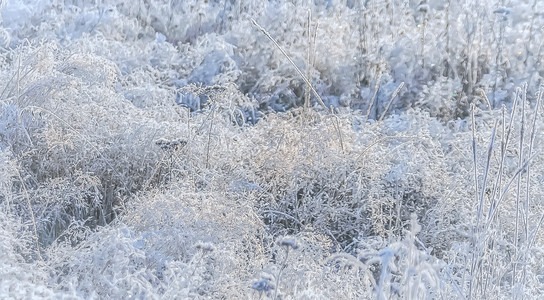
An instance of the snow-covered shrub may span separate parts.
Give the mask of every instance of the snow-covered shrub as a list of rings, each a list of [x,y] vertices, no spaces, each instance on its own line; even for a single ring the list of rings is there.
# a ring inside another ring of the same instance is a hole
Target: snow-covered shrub
[[[543,229],[541,132],[541,67],[542,3],[538,1],[283,1],[101,1],[11,0],[0,3],[0,298],[270,298],[274,299],[463,298],[538,298],[543,292]],[[311,107],[303,107],[310,88],[292,64],[303,72],[327,108],[311,97]]]
[[[119,75],[116,66],[106,59],[92,55],[74,55],[61,51],[56,44],[47,44],[37,48],[31,48],[15,59],[14,66],[20,61],[22,75],[18,70],[6,75],[20,80],[6,81],[4,108],[2,112],[2,147],[10,149],[20,166],[20,175],[13,179],[18,182],[15,187],[21,201],[30,195],[38,218],[38,227],[43,229],[41,239],[45,244],[51,242],[69,223],[73,217],[80,220],[91,218],[89,224],[105,224],[114,218],[114,207],[121,204],[121,197],[140,189],[156,175],[155,170],[162,158],[160,148],[155,144],[155,140],[162,137],[178,137],[182,132],[171,123],[160,122],[161,114],[180,117],[173,107],[175,93],[169,93],[170,98],[163,98],[162,108],[140,114],[140,118],[135,119],[127,116],[140,110],[115,90],[114,83]]]
[[[31,257],[36,257],[36,251],[35,242],[31,225],[22,223],[22,220],[14,216],[10,211],[16,207],[8,207],[4,201],[0,209],[0,294],[4,298],[18,299],[31,298],[51,298],[60,297],[63,293],[47,285],[47,280],[48,274],[39,268],[39,263],[25,262]]]
[[[271,1],[267,2],[241,1],[140,1],[130,4],[116,0],[102,2],[60,1],[13,1],[5,2],[2,11],[2,21],[5,31],[5,40],[12,49],[24,41],[59,40],[66,46],[103,56],[116,63],[124,74],[149,66],[166,75],[160,82],[171,88],[180,88],[192,83],[207,85],[236,83],[242,92],[256,98],[263,110],[284,111],[303,104],[305,84],[279,50],[251,24],[251,18],[258,21],[307,75],[327,105],[344,106],[359,109],[376,108],[371,117],[379,117],[392,93],[402,81],[406,84],[392,107],[403,110],[411,106],[417,98],[431,114],[447,120],[468,116],[468,105],[484,91],[495,109],[508,100],[508,96],[522,82],[529,81],[529,92],[536,92],[541,76],[539,69],[541,54],[539,39],[543,20],[538,13],[543,7],[540,1],[467,1],[321,1]],[[436,96],[432,91],[440,91],[442,101],[434,101]]]
[[[410,213],[416,213],[422,218],[446,193],[437,182],[448,182],[447,174],[442,171],[446,166],[441,145],[433,140],[431,136],[440,137],[441,132],[429,132],[418,127],[430,121],[427,116],[416,114],[388,119],[383,123],[375,123],[353,131],[353,123],[362,121],[355,116],[349,115],[330,116],[312,115],[300,115],[296,119],[272,117],[261,121],[255,127],[266,130],[257,136],[260,145],[268,145],[251,159],[256,165],[250,169],[255,170],[254,181],[265,192],[258,201],[271,227],[279,234],[293,234],[309,226],[323,234],[329,235],[340,249],[352,247],[355,240],[361,235],[397,236],[409,219]],[[280,133],[272,128],[284,128]],[[422,124],[414,128],[411,124]]]

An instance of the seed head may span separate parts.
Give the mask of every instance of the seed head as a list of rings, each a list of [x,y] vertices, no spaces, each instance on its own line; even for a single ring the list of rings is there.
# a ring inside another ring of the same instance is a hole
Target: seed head
[[[291,237],[283,237],[283,238],[278,241],[280,242],[278,242],[280,246],[290,247],[294,250],[298,249],[299,247],[296,243],[295,239]]]
[[[253,289],[260,292],[267,292],[274,289],[276,287],[270,282],[270,278],[264,277],[263,277],[258,281],[254,282],[252,285],[252,289]]]
[[[195,244],[196,249],[200,250],[204,252],[211,252],[215,250],[215,246],[211,243],[208,243],[200,241]]]

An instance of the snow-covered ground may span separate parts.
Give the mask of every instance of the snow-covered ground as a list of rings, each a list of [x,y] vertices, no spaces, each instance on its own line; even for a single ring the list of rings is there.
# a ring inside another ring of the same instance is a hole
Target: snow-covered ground
[[[544,1],[484,1],[318,0],[312,1],[174,0],[5,0],[0,3],[0,299],[195,299],[540,299],[544,293],[544,178],[542,95],[544,18]]]

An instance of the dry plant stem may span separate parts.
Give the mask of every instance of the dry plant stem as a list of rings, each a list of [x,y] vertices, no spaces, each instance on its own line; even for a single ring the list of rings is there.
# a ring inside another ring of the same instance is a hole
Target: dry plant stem
[[[35,241],[36,247],[36,252],[37,256],[40,261],[43,261],[41,254],[38,235],[36,222],[29,195],[26,186],[18,168],[17,169],[17,175],[22,185],[25,196],[30,214],[33,227],[34,235],[33,237]]]
[[[358,267],[360,269],[367,275],[368,275],[367,278],[370,282],[374,290],[377,290],[377,284],[376,282],[373,274],[367,265],[357,258],[347,253],[336,253],[327,258],[326,263],[329,263],[333,261],[337,260],[341,258],[344,259],[354,266]]]
[[[491,139],[488,148],[487,153],[486,166],[484,172],[484,176],[482,186],[480,190],[479,204],[478,209],[477,218],[477,222],[476,226],[478,231],[479,223],[481,218],[483,207],[483,203],[487,182],[487,177],[488,177],[491,158],[493,151],[493,146],[495,141],[497,125],[498,121],[495,121],[494,130],[493,128]]]
[[[506,155],[506,150],[508,146],[513,126],[513,122],[517,106],[519,93],[519,89],[517,89],[516,92],[509,121],[508,130],[506,134],[506,138],[504,139],[504,143],[501,147],[501,157],[498,176],[497,175],[495,186],[494,186],[491,198],[492,202],[489,209],[490,212],[494,208],[495,204],[495,200],[497,191],[500,191],[499,188],[502,184],[502,178],[503,174],[504,162]],[[498,197],[502,196],[499,193]],[[504,130],[503,133],[504,136]]]
[[[502,51],[503,43],[502,43],[504,35],[505,25],[505,21],[501,19],[500,23],[499,38],[497,42],[498,43],[498,47],[495,64],[496,62],[495,71],[495,79],[493,91],[493,107],[494,109],[497,105],[497,98],[496,94],[498,86],[499,75],[499,71],[500,67],[499,66],[502,60]]]
[[[473,103],[471,106],[471,110],[472,132],[472,147],[473,153],[474,175],[475,197],[475,203],[478,203],[479,198],[478,195],[479,187],[478,183],[477,168],[477,147],[475,129],[475,106]],[[474,237],[474,232],[473,235]]]
[[[501,145],[501,161],[499,171],[499,176],[497,176],[497,181],[499,182],[495,184],[491,202],[494,206],[495,192],[500,186],[502,186],[502,177],[503,172],[505,155],[508,142],[506,136],[506,115],[507,109],[505,105],[503,103],[501,111],[502,115],[502,124]],[[510,126],[509,129],[511,128]]]
[[[530,49],[529,48],[530,43],[531,45],[533,34],[533,30],[535,19],[535,15],[537,14],[532,14],[530,23],[529,28],[528,40],[525,45],[525,53],[526,51],[524,62],[524,66],[527,67],[527,63],[529,56]],[[536,8],[537,0],[534,0],[531,9],[531,11],[535,12],[537,11]]]
[[[357,22],[357,26],[359,37],[359,42],[357,46],[357,49],[359,57],[358,56],[357,62],[358,66],[357,67],[358,70],[362,70],[364,69],[362,59],[363,54],[363,50],[366,49],[365,42],[364,27],[364,23],[366,18],[366,14],[362,11],[360,7],[359,7],[357,11],[358,14],[362,15],[362,17],[358,23]],[[361,84],[363,75],[362,77],[363,72],[359,71],[358,73],[357,71],[357,84]]]
[[[488,229],[490,225],[492,220],[495,216],[496,215],[498,210],[499,210],[499,206],[506,197],[506,195],[510,187],[510,186],[519,175],[524,171],[535,156],[537,156],[538,152],[536,152],[536,153],[530,156],[516,172],[505,187],[497,203],[495,208],[488,217],[487,223],[486,225],[486,229]]]
[[[18,102],[20,99],[20,78],[21,62],[20,55],[18,61],[17,80],[17,93],[16,98]],[[29,133],[26,127],[23,126],[24,132],[30,144],[30,145],[34,147],[34,143],[33,143]],[[18,122],[21,123],[21,117],[22,113],[18,115]]]
[[[521,282],[525,282],[527,273],[527,266],[526,259],[531,248],[534,240],[536,236],[544,221],[544,213],[542,213],[538,223],[535,229],[534,230],[528,238],[526,242],[526,246],[524,250],[525,250],[522,257],[523,257],[523,262],[522,260],[523,266],[522,278]],[[523,296],[524,292],[524,284],[520,287],[522,288],[521,293]]]
[[[279,288],[280,284],[281,276],[283,271],[286,267],[287,265],[287,261],[289,253],[289,246],[285,246],[285,250],[286,252],[284,260],[281,266],[278,274],[276,278],[276,286],[273,299],[276,300],[277,298]]]
[[[371,110],[374,104],[374,102],[378,92],[381,79],[382,75],[381,72],[378,77],[377,81],[375,85],[375,91],[369,105],[366,115],[366,116],[367,121],[370,115],[371,111]]]
[[[476,33],[478,39],[476,44],[476,48],[477,48],[475,52],[473,52],[473,64],[472,68],[473,76],[472,74],[473,81],[471,84],[472,88],[477,82],[478,78],[478,72],[480,69],[480,64],[478,60],[478,53],[482,53],[482,46],[483,42],[482,41],[483,37],[482,30],[482,23],[484,18],[478,18],[478,20],[475,24],[476,28],[475,29],[475,35]],[[486,99],[487,101],[487,96]]]
[[[521,176],[521,173],[528,168],[530,162],[537,154],[535,153],[528,158],[509,181],[504,188],[495,206],[490,211],[487,218],[487,221],[483,230],[482,234],[489,232],[490,226],[495,218],[499,211],[500,205],[506,197],[512,183]],[[473,253],[473,261],[472,265],[471,274],[472,276],[476,265],[480,265],[484,249],[482,243],[479,243],[476,248],[478,255],[476,258]],[[484,283],[484,294],[489,282],[489,276],[491,276],[489,272],[487,272],[487,278]],[[473,275],[472,277],[470,287],[470,297],[472,290],[472,285]],[[489,247],[493,247],[495,241],[491,240],[492,245]],[[480,270],[479,275],[482,276],[484,272]],[[491,266],[492,271],[498,268]],[[487,242],[487,236],[486,240],[482,241],[485,245]],[[479,282],[481,283],[481,279]]]
[[[474,184],[475,192],[474,190],[475,199],[475,203],[479,202],[478,192],[479,192],[478,174],[477,153],[477,147],[475,130],[475,105],[473,102],[471,105],[471,112],[472,134],[473,165],[474,173]],[[477,225],[472,227],[471,228],[471,232],[472,240],[471,242],[473,250],[472,256],[470,264],[470,271],[469,292],[468,297],[470,300],[472,296],[474,271],[476,257],[477,237],[479,218],[479,212],[478,210]]]
[[[310,82],[311,79],[310,74],[310,65],[311,57],[310,59],[311,47],[311,23],[310,25],[311,19],[311,11],[312,10],[308,9],[307,31],[307,35],[308,41],[307,50],[306,71],[306,76]],[[305,95],[304,110],[306,111],[309,109],[310,105],[310,91],[309,84],[306,84],[305,91]]]
[[[519,215],[521,196],[520,198],[521,188],[521,174],[517,181],[516,205],[515,222],[514,247],[514,257],[517,257],[519,234],[519,221],[520,213]],[[519,154],[518,166],[521,166],[523,159],[523,145],[525,125],[525,109],[527,90],[527,84],[525,84],[523,89],[522,104],[521,119],[521,123],[518,156]],[[513,272],[511,288],[515,286],[516,271],[517,263],[513,263]]]
[[[339,139],[341,151],[344,152],[344,147],[342,134],[338,118],[339,117],[334,114],[334,108],[331,104],[330,110],[335,120],[335,128],[337,132]]]
[[[450,54],[450,36],[449,32],[450,26],[450,17],[449,19],[450,12],[451,0],[448,0],[447,3],[445,10],[446,8],[446,25],[445,29],[446,39],[446,50],[445,48],[446,56],[447,58],[451,57]],[[446,76],[449,77],[449,71],[450,65],[449,61],[447,61],[446,70]]]
[[[213,127],[214,118],[215,108],[213,108],[211,112],[211,117],[210,126],[208,134],[207,148],[206,157],[206,168],[209,168],[209,158],[210,150],[211,138],[211,134]]]
[[[21,62],[21,58],[19,54],[18,61],[17,79],[17,100],[19,100],[20,96],[20,78]]]
[[[390,106],[397,95],[404,85],[404,82],[401,82],[401,83],[397,88],[392,95],[390,100],[387,105],[384,111],[379,119],[379,121],[382,121],[384,118],[387,112],[390,107]]]
[[[265,210],[261,212],[264,214],[268,213],[269,214],[278,214],[283,216],[294,221],[300,226],[303,228],[305,227],[299,220],[292,216],[286,213],[280,211],[274,210]]]
[[[3,90],[0,96],[0,99],[4,99],[4,95],[14,78],[17,77],[17,84],[16,86],[19,91],[19,84],[20,80],[26,78],[27,76],[35,71],[36,70],[32,68],[24,73],[22,76],[20,75],[21,69],[21,63],[19,58],[19,66],[17,72],[11,76],[9,80]],[[12,93],[13,89],[13,87],[12,87],[7,94],[6,97],[10,97]],[[17,95],[17,99],[19,99],[19,95]]]
[[[528,225],[529,219],[529,198],[530,178],[531,170],[530,165],[527,168],[527,176],[525,198],[524,210],[525,214],[525,226],[524,230],[525,234],[526,252],[529,248],[530,247],[529,234],[528,235],[529,229]],[[544,87],[540,86],[535,107],[535,109],[532,122],[532,126],[530,135],[529,150],[528,149],[529,155],[532,155],[533,148],[535,135],[536,131],[536,120],[538,115],[540,103],[544,92]],[[527,264],[525,260],[526,255],[523,255],[524,260],[522,261],[523,267],[522,277],[521,282],[525,282],[527,270]],[[538,230],[543,219],[541,218],[536,230]],[[523,293],[523,289],[524,285],[522,285],[522,295]]]
[[[187,141],[190,141],[191,139],[191,131],[190,122],[191,114],[190,109],[187,109],[187,132],[188,138],[187,136]]]
[[[400,224],[402,216],[401,217],[402,207],[402,199],[400,195],[399,188],[399,184],[398,180],[399,179],[395,180],[395,197],[397,208],[396,214],[397,214],[395,222],[395,229],[400,230]],[[392,237],[392,232],[391,235]]]
[[[426,31],[425,33],[427,20],[426,21],[427,13],[425,12],[424,11],[423,16],[422,32],[421,39],[421,59],[422,69],[425,69],[425,60],[424,56],[425,44]]]
[[[470,273],[469,293],[468,298],[472,299],[473,285],[475,278],[476,265],[479,265],[480,259],[481,246],[479,241],[480,233],[480,222],[483,206],[483,201],[484,197],[491,158],[496,131],[497,125],[497,120],[495,123],[490,142],[488,148],[487,154],[486,167],[484,171],[484,176],[479,198],[478,195],[477,171],[476,156],[475,124],[474,117],[474,105],[473,107],[473,115],[472,119],[473,127],[473,156],[475,173],[476,195],[478,205],[477,212],[477,216],[476,225],[473,232],[473,252],[471,260]]]
[[[270,34],[252,18],[251,17],[252,24],[258,28],[261,32],[267,36],[289,61],[312,91],[315,96],[318,100],[321,105],[326,109],[327,109],[327,107],[317,92],[311,84],[307,77],[304,74],[298,67],[290,57],[284,50]]]
[[[491,104],[484,90],[483,89],[479,89],[480,92],[482,96],[486,102],[487,105],[489,110],[491,110],[492,109]]]
[[[524,256],[526,257],[527,255],[527,253],[532,246],[534,239],[539,230],[541,226],[544,221],[544,213],[543,213],[535,229],[529,237],[526,249],[525,250],[526,252]],[[526,264],[524,266],[524,272],[525,272]],[[524,274],[525,277],[525,273]]]
[[[467,32],[467,37],[466,35],[467,43],[466,50],[467,54],[463,61],[464,66],[465,64],[465,70],[463,77],[467,76],[465,79],[467,83],[467,87],[466,92],[468,99],[468,101],[472,101],[472,87],[474,78],[473,73],[473,69],[474,69],[472,57],[474,40],[475,38],[474,33]],[[467,16],[471,13],[467,12]]]
[[[502,129],[500,149],[500,154],[499,169],[496,177],[495,178],[495,182],[490,189],[492,190],[491,195],[489,199],[489,210],[487,216],[489,216],[496,204],[496,199],[497,191],[500,192],[500,188],[502,185],[503,172],[505,155],[509,139],[510,131],[512,123],[510,123],[508,134],[506,132],[506,107],[503,103],[501,111],[502,118],[501,119]],[[502,196],[499,193],[498,197]]]
[[[316,41],[318,28],[319,24],[318,20],[316,20],[316,22],[313,33],[313,39],[312,44],[313,54],[311,66],[315,66],[316,58]]]

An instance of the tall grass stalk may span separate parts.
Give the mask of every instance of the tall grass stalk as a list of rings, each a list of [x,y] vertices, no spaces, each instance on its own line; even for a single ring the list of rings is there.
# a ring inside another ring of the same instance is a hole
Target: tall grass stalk
[[[531,155],[517,170],[513,177],[509,180],[505,187],[504,187],[500,197],[497,202],[495,207],[490,213],[487,219],[486,229],[488,229],[490,226],[494,217],[498,214],[500,204],[501,204],[506,197],[507,193],[510,189],[511,184],[519,177],[524,170],[525,172],[527,167],[536,155],[538,153],[534,153],[536,154]]]
[[[527,91],[527,84],[525,84],[523,88],[522,99],[521,122],[519,138],[518,161],[518,166],[521,166],[523,161],[523,148],[525,124],[525,110]],[[519,220],[520,216],[521,184],[521,176],[519,176],[517,182],[516,204],[515,221],[514,246],[514,257],[517,257],[519,238]],[[517,263],[514,263],[513,265],[512,288],[514,288],[516,281],[516,273]],[[529,180],[529,177],[526,178]]]
[[[337,117],[334,113],[334,107],[331,105],[330,109],[331,113],[335,120],[335,128],[337,132],[337,134],[339,138],[340,147],[342,152],[344,152],[344,144],[342,135],[342,131],[340,127],[338,115]]]
[[[446,44],[445,48],[446,56],[446,63],[447,61],[445,68],[445,76],[449,77],[450,76],[449,71],[450,73],[450,60],[449,62],[450,56],[450,16],[451,0],[447,0],[447,3],[445,8],[446,12],[445,16],[446,20],[445,32],[446,38]]]
[[[383,120],[393,101],[398,94],[400,90],[401,90],[404,85],[404,82],[401,82],[401,83],[394,92],[391,97],[390,100],[387,105],[384,111],[379,119],[379,121],[381,121]]]
[[[480,189],[480,195],[478,199],[477,216],[476,224],[473,233],[473,250],[470,267],[470,274],[469,293],[468,298],[471,300],[474,286],[476,268],[480,263],[480,257],[483,250],[482,239],[481,241],[480,222],[482,217],[483,201],[485,195],[487,179],[489,173],[489,169],[497,127],[497,120],[495,123],[487,151],[487,156],[482,185]],[[473,111],[473,157],[475,172],[476,195],[478,194],[477,173],[476,146],[475,133],[474,108]]]
[[[506,149],[507,149],[512,131],[516,108],[517,108],[517,100],[519,96],[519,89],[517,89],[515,95],[511,113],[510,116],[509,123],[507,129],[504,128],[505,121],[504,118],[504,112],[507,110],[503,104],[503,136],[506,135],[501,143],[501,156],[499,166],[499,170],[494,187],[492,192],[491,199],[488,216],[494,208],[496,204],[495,201],[496,197],[501,197],[500,191],[500,187],[502,186],[504,163],[506,155]],[[497,195],[497,191],[500,193]]]
[[[262,26],[257,23],[257,21],[252,18],[251,17],[252,24],[258,28],[263,34],[269,38],[288,60],[302,78],[309,87],[320,104],[327,110],[327,106],[325,104],[322,99],[314,88],[309,80],[291,58],[285,51],[271,35]]]
[[[530,183],[531,167],[530,164],[527,168],[525,197],[524,210],[525,215],[524,218],[525,226],[524,230],[525,236],[525,251],[528,251],[530,247],[529,224],[529,217],[530,197],[529,199],[530,191]],[[533,155],[533,148],[536,131],[536,122],[538,115],[539,110],[542,97],[544,93],[544,86],[540,86],[538,91],[537,100],[535,104],[534,113],[531,128],[528,155]],[[522,263],[523,267],[521,282],[526,282],[527,266],[527,255],[523,255],[523,259]],[[524,292],[524,286],[522,283],[521,290],[522,296]],[[537,231],[542,221],[542,217],[537,226]]]
[[[507,17],[507,10],[503,7],[493,12],[499,16],[496,17],[500,18],[499,25],[500,25],[499,32],[499,36],[497,40],[497,51],[495,59],[495,76],[493,88],[493,108],[496,108],[497,104],[497,92],[499,81],[499,71],[501,70],[500,66],[502,62],[503,41]]]
[[[366,117],[367,121],[371,113],[371,109],[372,109],[377,95],[379,90],[382,74],[378,67],[377,66],[379,73],[377,80],[375,84],[373,97],[372,97],[368,108],[366,114],[365,119]]]
[[[533,29],[535,21],[535,16],[540,15],[536,13],[531,14],[529,29],[528,40],[525,44],[525,52],[524,66],[527,67],[529,55],[531,51],[530,46],[532,42],[533,36]],[[536,6],[538,1],[534,0],[531,9],[532,13],[537,11]]]
[[[474,193],[475,199],[475,203],[479,202],[478,192],[479,192],[478,174],[477,153],[477,149],[475,121],[475,105],[473,102],[471,105],[471,112],[472,134],[472,148],[473,158],[474,180],[474,186],[475,190]],[[478,210],[477,222],[476,226],[471,227],[471,233],[472,239],[471,243],[473,250],[470,267],[470,272],[469,293],[468,298],[470,299],[472,296],[474,265],[475,257],[476,253],[475,249],[477,245],[476,244],[476,238],[477,240],[476,232],[478,231],[477,227],[479,222],[479,212]]]
[[[306,69],[306,76],[309,82],[311,80],[310,71],[310,66],[311,60],[310,56],[311,50],[311,11],[312,10],[308,9],[307,30],[307,48]],[[305,89],[305,93],[304,110],[308,110],[310,106],[310,85],[306,82]]]
[[[19,168],[17,168],[17,175],[20,181],[23,188],[24,195],[27,202],[27,204],[30,215],[33,228],[33,237],[35,244],[36,249],[36,253],[38,260],[43,261],[40,248],[39,239],[36,220],[32,206],[31,199],[30,201],[30,196],[26,187],[26,185],[20,173]]]
[[[210,153],[211,139],[212,131],[214,122],[215,114],[215,106],[211,111],[210,113],[211,115],[210,127],[208,133],[207,141],[206,154],[206,168],[208,168],[210,167],[209,162]]]
[[[423,70],[425,67],[425,55],[424,57],[425,51],[425,45],[426,33],[427,19],[427,15],[429,8],[425,1],[421,1],[424,3],[419,6],[418,10],[422,13],[421,36],[421,54],[420,52],[421,60],[421,66]]]

